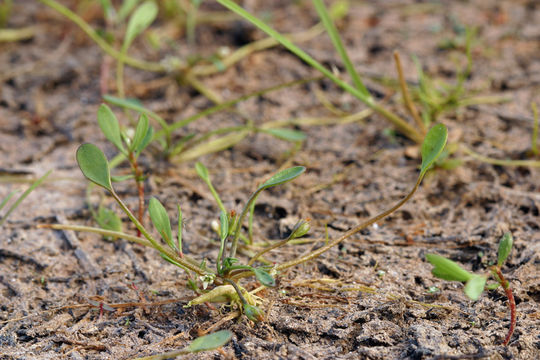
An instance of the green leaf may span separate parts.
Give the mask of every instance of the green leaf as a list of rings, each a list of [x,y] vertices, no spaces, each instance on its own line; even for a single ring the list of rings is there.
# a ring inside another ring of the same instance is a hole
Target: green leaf
[[[119,216],[112,210],[100,205],[98,209],[97,215],[95,219],[98,224],[102,229],[120,232],[122,232],[122,222]]]
[[[503,236],[499,244],[498,253],[498,266],[501,267],[508,257],[511,251],[513,244],[513,238],[511,233],[507,231]]]
[[[426,254],[427,259],[434,267],[432,270],[432,274],[437,277],[445,280],[465,282],[476,276],[462,268],[456,263],[453,261],[436,254]]]
[[[260,186],[258,190],[265,189],[275,186],[280,185],[293,180],[299,176],[304,172],[305,172],[306,168],[302,166],[297,166],[295,167],[289,168],[279,172],[273,176]]]
[[[149,203],[148,209],[151,220],[153,224],[167,244],[174,250],[178,250],[172,240],[172,232],[169,218],[165,208],[156,198],[152,197]]]
[[[421,167],[420,176],[424,176],[426,172],[432,165],[439,156],[443,150],[446,144],[448,135],[446,127],[442,124],[436,124],[429,130],[425,137],[421,147],[422,162]]]
[[[273,136],[279,139],[294,142],[302,141],[306,139],[306,135],[305,133],[301,131],[283,128],[273,128],[271,129],[266,129],[262,130],[263,132]]]
[[[98,124],[106,138],[118,148],[118,150],[125,154],[126,152],[121,139],[121,135],[119,123],[115,115],[110,108],[106,105],[102,104],[98,110],[97,118]]]
[[[123,49],[127,49],[131,44],[136,37],[140,34],[153,22],[157,15],[158,11],[157,5],[151,1],[146,1],[135,10],[133,14],[130,18],[127,27],[123,45]]]
[[[229,221],[227,213],[223,211],[221,211],[220,216],[220,237],[222,241],[226,239],[229,234]]]
[[[123,21],[133,9],[137,4],[140,0],[124,0],[118,12],[118,17],[120,21]]]
[[[109,166],[106,158],[102,151],[96,146],[87,142],[79,147],[76,154],[76,158],[79,166],[83,174],[87,179],[113,193],[111,182]]]
[[[232,337],[232,332],[228,330],[223,330],[207,335],[197,338],[185,349],[192,353],[217,349],[218,348],[226,344]]]
[[[466,284],[464,288],[464,291],[467,296],[472,300],[477,301],[480,296],[484,290],[487,277],[482,275],[474,275]]]
[[[131,145],[131,150],[137,152],[141,151],[138,149],[140,148],[143,141],[146,137],[149,129],[149,122],[148,118],[145,114],[141,114],[138,121]]]
[[[206,182],[210,181],[209,176],[208,170],[205,166],[205,165],[200,162],[197,162],[195,166],[196,171],[199,176],[202,179]]]
[[[266,271],[260,268],[253,268],[253,271],[258,281],[263,285],[269,287],[271,287],[275,286],[275,279]]]

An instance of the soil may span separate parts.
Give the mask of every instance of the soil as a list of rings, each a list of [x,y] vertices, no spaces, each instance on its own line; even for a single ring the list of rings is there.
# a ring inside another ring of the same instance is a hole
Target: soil
[[[0,199],[52,169],[51,178],[31,194],[9,218],[0,236],[0,359],[128,359],[179,349],[206,330],[230,329],[235,336],[220,350],[185,357],[196,359],[540,359],[540,173],[537,167],[494,166],[458,152],[454,156],[465,161],[453,170],[437,169],[429,174],[412,200],[396,213],[315,260],[281,274],[276,287],[263,292],[266,321],[255,324],[244,318],[228,320],[229,308],[183,307],[194,294],[186,288],[187,274],[161,259],[157,253],[120,239],[112,243],[92,234],[36,228],[38,224],[61,223],[94,225],[85,196],[87,185],[74,160],[75,149],[83,142],[94,142],[111,158],[116,153],[100,132],[95,118],[105,81],[108,93],[115,94],[114,64],[78,27],[38,1],[16,0],[7,28],[35,25],[35,34],[25,41],[0,43],[0,180]],[[456,69],[463,65],[462,50],[445,47],[465,25],[478,27],[478,39],[473,52],[473,69],[465,85],[470,94],[506,96],[509,102],[474,105],[443,113],[438,119],[448,126],[451,142],[459,141],[482,155],[502,159],[529,159],[533,121],[530,103],[538,98],[540,87],[540,9],[537,1],[474,0],[447,2],[384,1],[351,3],[349,14],[337,24],[352,58],[372,93],[406,118],[397,90],[378,81],[382,77],[396,78],[392,52],[399,49],[408,81],[419,81],[411,55],[416,55],[428,75],[451,83],[456,81]],[[312,218],[311,242],[278,249],[267,257],[280,264],[322,245],[326,226],[331,239],[398,201],[412,186],[418,174],[419,155],[415,144],[398,133],[381,117],[374,114],[358,122],[326,126],[300,126],[308,138],[299,148],[261,133],[251,135],[230,149],[198,158],[210,169],[213,181],[227,208],[238,211],[256,185],[283,166],[305,165],[308,172],[290,184],[264,192],[256,206],[255,241],[282,239],[299,218]],[[187,253],[212,265],[218,248],[209,221],[219,217],[210,193],[194,171],[194,162],[165,161],[155,146],[141,157],[141,165],[148,177],[145,183],[146,197],[157,196],[174,215],[179,203],[186,219],[184,238]],[[320,91],[340,111],[353,114],[366,107],[325,79],[259,96],[240,103],[234,111],[223,111],[199,120],[175,132],[174,137],[244,123],[246,117],[258,124],[273,120],[334,116],[315,95]],[[277,84],[319,74],[281,47],[253,53],[222,72],[200,77],[200,81],[226,101]],[[168,56],[210,56],[224,46],[233,49],[265,36],[241,20],[197,24],[195,45],[188,45],[182,28],[161,16],[150,31],[172,38],[155,49],[143,36],[129,52],[134,57],[156,62]],[[484,272],[496,258],[498,241],[507,230],[512,232],[516,244],[503,270],[513,289],[517,306],[517,327],[508,346],[501,345],[510,323],[507,300],[503,290],[488,291],[476,303],[464,296],[461,284],[435,279],[425,258],[426,252],[444,255],[473,271]],[[126,96],[138,98],[171,124],[211,106],[213,102],[172,76],[126,67]],[[318,22],[310,1],[244,1],[244,7],[267,18],[281,32],[299,32]],[[345,71],[328,37],[321,35],[300,45],[323,64]],[[82,14],[96,29],[105,26],[98,5],[66,0],[61,2]],[[137,189],[128,181],[115,186],[131,207],[137,206]],[[108,304],[147,303],[102,312],[90,305],[97,302]],[[214,3],[205,1],[201,10],[212,13],[224,10]],[[91,204],[100,202],[100,192],[93,191]],[[103,72],[108,60],[111,73],[108,81]],[[122,111],[115,109],[123,124],[129,124]],[[109,197],[103,197],[104,205],[116,209]],[[251,289],[258,285],[252,280],[242,284]],[[124,230],[134,233],[125,218]]]

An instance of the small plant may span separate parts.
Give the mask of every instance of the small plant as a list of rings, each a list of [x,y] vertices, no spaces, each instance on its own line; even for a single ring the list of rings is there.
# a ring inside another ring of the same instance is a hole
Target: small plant
[[[476,301],[485,290],[493,290],[501,286],[504,290],[507,297],[511,317],[509,330],[503,343],[506,347],[510,340],[516,325],[516,306],[511,287],[509,283],[504,277],[502,273],[502,266],[510,254],[513,244],[513,239],[511,233],[506,233],[501,239],[499,245],[497,263],[489,267],[490,272],[487,274],[474,274],[464,269],[458,264],[453,261],[439,255],[433,254],[426,254],[427,260],[433,265],[432,274],[439,278],[450,281],[457,281],[465,283],[464,292],[470,299]],[[490,275],[497,283],[485,285]]]
[[[397,204],[348,231],[340,237],[303,256],[281,264],[254,266],[258,262],[264,262],[262,256],[274,249],[286,245],[289,241],[304,236],[310,229],[309,221],[299,220],[288,237],[262,249],[255,253],[251,252],[249,261],[243,263],[237,256],[238,249],[249,250],[252,243],[251,233],[252,219],[248,229],[248,236],[242,234],[243,223],[248,214],[253,211],[253,206],[262,191],[294,180],[305,171],[304,167],[298,166],[283,170],[271,177],[258,187],[249,198],[239,215],[233,210],[227,212],[212,184],[208,171],[201,163],[197,164],[196,169],[200,177],[207,183],[220,208],[219,225],[217,230],[220,240],[219,249],[214,270],[207,266],[206,260],[198,261],[184,254],[182,250],[182,214],[178,206],[178,227],[176,241],[173,237],[170,220],[164,206],[155,198],[151,199],[148,208],[151,220],[163,241],[156,240],[138,219],[131,212],[115,192],[112,185],[109,163],[99,148],[91,144],[84,144],[79,147],[76,155],[79,166],[85,177],[95,184],[107,190],[143,236],[142,238],[120,232],[82,226],[56,225],[45,226],[55,229],[67,229],[92,232],[111,237],[120,237],[139,244],[153,248],[167,261],[185,270],[188,275],[188,286],[199,295],[188,303],[187,307],[204,303],[219,302],[228,302],[236,306],[252,321],[259,321],[263,319],[263,313],[258,306],[262,300],[254,294],[266,287],[275,286],[275,277],[280,271],[314,259],[368,226],[384,218],[398,209],[410,199],[416,191],[425,175],[443,151],[447,140],[447,131],[445,125],[437,124],[427,133],[421,148],[422,162],[418,178],[412,190]],[[249,293],[240,284],[241,279],[254,276],[262,286]],[[212,285],[216,285],[212,290],[206,290]],[[245,244],[239,244],[241,238]]]

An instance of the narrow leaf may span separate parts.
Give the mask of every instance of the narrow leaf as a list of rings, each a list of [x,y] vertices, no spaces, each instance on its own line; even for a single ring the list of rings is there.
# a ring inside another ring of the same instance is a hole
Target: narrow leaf
[[[148,208],[149,214],[152,222],[162,237],[165,241],[173,250],[177,250],[175,245],[172,240],[172,232],[169,218],[165,208],[159,201],[159,200],[153,197],[150,200]]]
[[[140,34],[153,22],[157,15],[158,11],[157,5],[151,1],[146,1],[135,10],[133,14],[130,18],[127,26],[126,33],[124,40],[123,48],[126,49],[130,46],[134,39]]]
[[[266,129],[262,130],[263,132],[273,136],[279,139],[293,142],[302,141],[306,139],[306,135],[304,132],[296,130],[281,128],[273,128],[271,129]]]
[[[231,331],[227,330],[222,330],[217,332],[197,338],[185,349],[192,353],[217,349],[222,346],[229,342],[233,335]]]
[[[115,115],[107,105],[103,104],[98,108],[97,120],[99,126],[106,138],[118,148],[118,150],[125,154],[126,152],[121,139],[121,134],[120,130],[119,123]]]
[[[430,129],[426,135],[421,147],[422,162],[421,167],[420,175],[423,176],[426,172],[432,165],[441,153],[444,148],[446,144],[448,135],[446,127],[442,124],[436,124]]]
[[[118,12],[118,17],[120,21],[123,21],[129,14],[137,4],[140,0],[124,0]]]
[[[432,270],[432,274],[437,277],[445,280],[465,282],[471,279],[475,275],[462,268],[456,263],[453,261],[436,254],[426,254],[427,259],[434,267]]]
[[[268,287],[272,287],[275,286],[275,279],[266,271],[262,269],[258,268],[253,268],[253,271],[258,281],[263,285]]]
[[[182,235],[183,217],[180,205],[177,205],[178,215],[178,223],[177,240],[178,252],[179,250],[181,254],[182,252]]]
[[[108,162],[102,151],[96,146],[87,142],[79,147],[76,154],[76,158],[79,166],[83,174],[87,179],[104,188],[112,192],[112,187]]]
[[[511,233],[507,231],[503,236],[499,244],[498,253],[498,266],[501,267],[508,257],[511,251],[513,244],[513,238]]]
[[[151,127],[153,126],[149,126],[145,136],[142,141],[138,148],[135,149],[137,153],[137,155],[149,145],[153,138],[154,134],[154,129]]]
[[[472,300],[477,301],[480,296],[484,290],[487,277],[485,276],[479,275],[475,275],[468,281],[467,282],[464,288],[464,291],[467,296]]]
[[[205,165],[200,162],[197,162],[195,166],[196,171],[200,178],[201,177],[205,182],[209,181],[209,175],[208,170]]]
[[[280,185],[295,179],[299,176],[304,172],[305,172],[306,168],[302,166],[297,166],[295,167],[289,168],[279,172],[273,176],[260,186],[259,189],[264,189],[275,186]]]
[[[229,233],[229,221],[227,213],[223,211],[221,211],[220,216],[220,236],[221,240],[225,240],[227,237]]]
[[[148,118],[145,114],[141,114],[138,121],[131,145],[131,150],[134,151],[138,152],[138,150],[146,136],[149,128],[149,122]]]

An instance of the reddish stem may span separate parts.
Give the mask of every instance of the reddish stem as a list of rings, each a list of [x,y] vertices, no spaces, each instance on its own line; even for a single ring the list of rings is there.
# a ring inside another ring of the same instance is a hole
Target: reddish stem
[[[506,295],[508,299],[508,304],[510,311],[511,318],[510,322],[510,326],[507,334],[503,343],[504,346],[507,346],[510,340],[515,328],[517,322],[516,315],[516,306],[515,301],[512,290],[509,285],[509,281],[506,281],[499,267],[495,267],[496,274],[499,278],[499,282],[502,286],[505,291]]]

